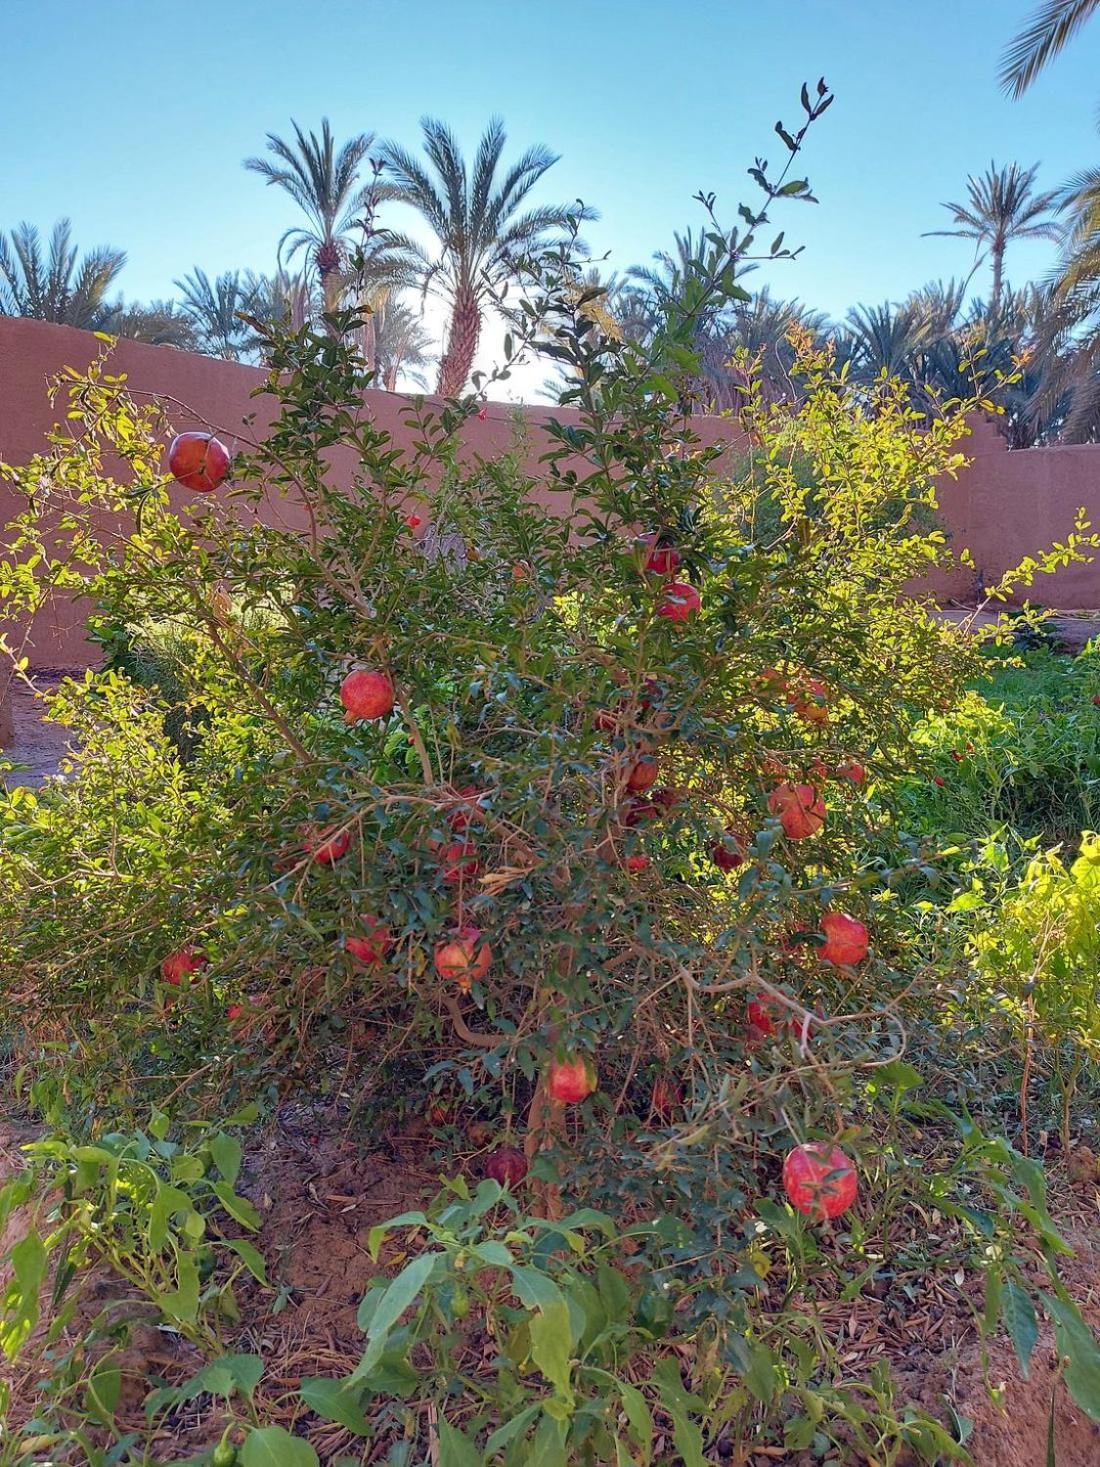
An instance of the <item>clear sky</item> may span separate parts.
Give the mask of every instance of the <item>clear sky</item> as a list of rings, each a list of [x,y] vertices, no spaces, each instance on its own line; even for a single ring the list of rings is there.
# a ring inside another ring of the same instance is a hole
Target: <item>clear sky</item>
[[[198,264],[213,273],[232,267],[271,269],[276,239],[293,219],[291,202],[240,167],[243,157],[263,151],[265,133],[330,117],[338,137],[363,130],[417,144],[418,118],[427,111],[448,120],[470,151],[491,112],[503,115],[514,148],[542,140],[563,155],[542,186],[545,198],[584,198],[602,213],[587,237],[618,268],[644,260],[699,214],[690,197],[699,188],[717,191],[723,218],[732,223],[737,201],[755,197],[744,169],[758,151],[778,161],[783,147],[771,131],[776,119],[797,122],[799,86],[824,74],[837,102],[811,134],[805,165],[821,204],[781,209],[788,242],[806,245],[800,261],[770,271],[776,289],[839,316],[851,304],[896,298],[932,277],[966,274],[973,257],[966,241],[920,237],[948,221],[938,203],[964,196],[966,175],[996,161],[1041,162],[1041,183],[1052,187],[1099,155],[1100,21],[1094,22],[1020,103],[1005,99],[995,79],[1000,52],[1037,0],[28,0],[6,0],[0,99],[0,228],[28,218],[45,230],[58,215],[70,214],[80,243],[120,245],[130,254],[122,285],[127,298],[168,297],[173,279]],[[1010,248],[1007,274],[1015,282],[1046,269],[1052,249],[1042,244]]]

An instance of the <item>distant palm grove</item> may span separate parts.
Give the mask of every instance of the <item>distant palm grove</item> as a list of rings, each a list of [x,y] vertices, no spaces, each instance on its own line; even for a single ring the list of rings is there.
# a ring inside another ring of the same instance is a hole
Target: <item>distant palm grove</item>
[[[453,133],[440,120],[425,118],[419,152],[361,133],[338,144],[326,118],[315,132],[292,122],[290,136],[268,134],[264,154],[245,160],[245,168],[286,195],[296,218],[277,243],[271,274],[230,269],[212,278],[200,267],[175,282],[171,298],[127,304],[115,289],[127,255],[106,245],[81,253],[64,218],[45,237],[27,222],[0,234],[0,314],[26,316],[247,362],[262,360],[264,327],[278,323],[295,329],[340,308],[358,312],[361,353],[380,388],[434,389],[450,397],[467,391],[486,316],[511,316],[507,290],[521,296],[525,258],[568,239],[575,243],[577,298],[605,332],[643,342],[705,268],[708,235],[688,229],[649,262],[610,276],[584,258],[577,231],[595,214],[584,205],[537,202],[529,197],[559,158],[542,144],[509,158],[503,124],[491,120],[469,163]],[[788,372],[795,355],[791,334],[827,342],[852,381],[870,381],[886,372],[908,382],[915,405],[925,411],[981,386],[1004,409],[998,424],[1012,446],[1100,440],[1100,168],[1087,170],[1053,189],[1040,188],[1036,167],[994,164],[967,179],[964,198],[946,203],[943,227],[926,233],[954,235],[973,243],[972,269],[964,278],[926,283],[901,300],[853,307],[837,322],[797,300],[776,299],[767,286],[752,292],[751,266],[745,267],[740,301],[696,323],[698,411],[735,410],[752,372],[776,400],[798,395]],[[1018,96],[1100,6],[1100,0],[1048,0],[1006,53],[1001,80]],[[1060,260],[1048,279],[1015,287],[1011,282],[1012,245],[1029,237],[1056,241]],[[428,242],[388,226],[388,207],[396,202],[420,215]],[[441,299],[447,315],[443,340],[432,339],[422,307],[428,295]]]

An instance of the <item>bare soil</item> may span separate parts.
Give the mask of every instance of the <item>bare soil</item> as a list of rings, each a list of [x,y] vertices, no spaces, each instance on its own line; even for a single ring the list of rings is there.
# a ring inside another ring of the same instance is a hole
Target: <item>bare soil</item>
[[[3,757],[14,762],[19,767],[3,777],[7,786],[22,785],[38,787],[48,778],[58,774],[61,762],[68,748],[70,733],[68,729],[44,719],[42,701],[22,680],[13,679],[11,685],[12,742],[1,751]],[[62,678],[62,673],[45,671],[34,673],[34,682],[41,693],[52,691]]]
[[[326,1464],[344,1453],[363,1463],[380,1461],[386,1453],[309,1414],[296,1399],[297,1384],[306,1375],[341,1376],[359,1359],[364,1343],[355,1321],[357,1305],[378,1270],[367,1252],[370,1227],[425,1200],[435,1190],[437,1175],[425,1135],[392,1136],[372,1152],[357,1152],[325,1115],[300,1111],[284,1115],[249,1157],[240,1186],[265,1215],[262,1238],[281,1307],[273,1313],[273,1296],[257,1288],[243,1300],[246,1322],[236,1332],[231,1348],[261,1353],[268,1365],[256,1401],[264,1418],[280,1420],[313,1443]],[[1006,1339],[983,1348],[974,1325],[973,1279],[957,1287],[929,1277],[923,1296],[903,1301],[864,1295],[854,1304],[826,1306],[821,1319],[855,1378],[884,1355],[891,1362],[899,1407],[912,1402],[946,1420],[948,1404],[974,1424],[968,1447],[978,1467],[1046,1467],[1048,1422],[1053,1397],[1057,1467],[1096,1467],[1100,1462],[1100,1427],[1075,1406],[1062,1385],[1057,1383],[1053,1334],[1044,1324],[1026,1382]],[[1065,1282],[1095,1329],[1100,1327],[1100,1185],[1055,1180],[1058,1216],[1077,1253],[1062,1270]],[[136,1428],[142,1424],[141,1400],[150,1385],[187,1379],[201,1362],[171,1331],[138,1324],[122,1359],[125,1382],[120,1418]],[[161,1462],[176,1461],[217,1439],[224,1423],[216,1406],[202,1402],[166,1419],[155,1446]],[[4,1372],[15,1392],[12,1421],[25,1421],[33,1412],[40,1369],[30,1357],[25,1365]],[[0,1127],[0,1176],[16,1172],[26,1129]],[[92,1317],[112,1285],[105,1279],[93,1281],[73,1328]],[[739,1457],[714,1458],[741,1467],[773,1467],[774,1453]],[[18,1235],[21,1219],[11,1219],[4,1247]]]

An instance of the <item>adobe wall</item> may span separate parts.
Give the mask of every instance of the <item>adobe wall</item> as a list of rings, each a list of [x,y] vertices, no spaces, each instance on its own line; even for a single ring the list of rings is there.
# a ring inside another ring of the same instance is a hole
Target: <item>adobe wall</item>
[[[942,517],[956,549],[968,545],[987,582],[1024,556],[1068,534],[1078,506],[1090,507],[1100,522],[1100,447],[1067,447],[1009,452],[993,427],[980,422],[964,448],[974,461],[957,482],[942,485]],[[252,395],[265,379],[262,370],[168,348],[121,340],[112,355],[111,370],[127,375],[129,390],[162,398],[174,428],[212,427],[232,451],[250,438],[261,438],[272,411],[267,399]],[[91,333],[24,319],[0,317],[0,462],[23,463],[42,447],[46,432],[65,415],[63,403],[50,407],[46,385],[64,366],[85,370],[104,344]],[[533,471],[546,442],[541,428],[550,415],[566,421],[575,416],[566,410],[490,403],[485,420],[472,419],[463,429],[466,455],[491,457],[527,439],[526,457]],[[84,607],[73,601],[54,605],[33,627],[11,629],[36,667],[78,668],[88,665],[96,651],[84,636]],[[1063,609],[1100,608],[1100,564],[1069,568],[1036,583],[1034,599]],[[369,413],[400,442],[411,440],[407,422],[411,400],[401,394],[368,392]],[[292,499],[270,495],[258,512],[265,521],[295,529],[303,526],[302,510]],[[964,574],[927,583],[940,599],[972,599],[975,576]],[[738,442],[739,435],[727,420],[701,419],[696,426],[704,440]],[[0,525],[8,522],[21,506],[9,487],[0,482]]]

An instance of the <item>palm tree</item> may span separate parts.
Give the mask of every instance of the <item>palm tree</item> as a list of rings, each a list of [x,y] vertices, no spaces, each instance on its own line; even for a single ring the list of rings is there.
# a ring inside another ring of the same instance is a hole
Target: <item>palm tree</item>
[[[968,199],[966,203],[946,203],[941,206],[951,212],[956,229],[929,231],[928,235],[970,238],[975,241],[976,253],[988,245],[992,261],[991,309],[996,310],[1002,291],[1004,259],[1007,244],[1013,239],[1034,238],[1059,239],[1063,231],[1051,216],[1058,200],[1057,191],[1033,192],[1038,165],[1023,170],[1015,163],[999,170],[992,162],[986,173],[968,178]]]
[[[1045,0],[1022,32],[1014,38],[1004,53],[1001,75],[1002,85],[1017,100],[1047,65],[1054,59],[1100,7],[1100,0]]]
[[[97,328],[110,334],[155,345],[166,345],[193,351],[200,349],[192,319],[173,301],[152,301],[147,303],[118,304],[103,316]]]
[[[24,221],[7,236],[0,234],[0,314],[23,316],[91,330],[97,329],[116,306],[106,298],[127,260],[124,251],[102,246],[79,257],[78,247],[72,242],[71,221],[64,217],[54,225],[45,253],[38,230]]]
[[[387,297],[373,317],[373,366],[376,384],[391,392],[396,390],[398,378],[402,374],[423,389],[427,384],[420,369],[429,364],[432,339],[419,313],[406,303]]]
[[[322,287],[327,311],[336,309],[342,289],[342,270],[348,257],[350,232],[363,211],[371,186],[360,187],[361,168],[373,141],[373,134],[356,134],[337,150],[327,117],[321,122],[321,134],[305,133],[293,119],[294,139],[291,143],[270,132],[267,136],[267,148],[273,159],[255,157],[245,160],[245,167],[286,191],[306,216],[309,225],[289,228],[279,242],[280,259],[290,259],[303,250]]]
[[[785,301],[772,297],[768,287],[764,287],[747,302],[734,302],[721,332],[714,335],[704,350],[704,371],[711,384],[715,407],[731,409],[742,404],[752,376],[756,377],[764,399],[773,402],[797,399],[800,390],[792,375],[797,353],[791,335],[801,333],[820,341],[827,323],[824,314],[807,308],[798,300]]]
[[[853,376],[868,383],[883,374],[915,383],[921,375],[920,354],[931,344],[933,337],[932,325],[920,304],[911,300],[900,304],[886,303],[878,307],[860,306],[850,309],[846,318],[847,330],[838,350],[841,358],[851,362]]]
[[[544,245],[553,231],[565,229],[572,220],[593,218],[592,212],[580,206],[542,205],[519,212],[530,191],[558,159],[542,144],[528,149],[516,162],[501,170],[501,159],[506,140],[502,120],[492,119],[480,140],[470,174],[455,136],[441,121],[424,117],[422,127],[428,167],[396,142],[387,141],[380,153],[390,177],[378,190],[378,197],[408,204],[422,215],[437,237],[440,253],[435,259],[416,241],[404,235],[386,233],[390,247],[405,252],[414,263],[422,289],[439,292],[450,306],[450,324],[438,372],[437,391],[446,397],[458,395],[468,382],[488,301],[505,282],[516,277],[518,257]]]
[[[254,314],[257,298],[257,280],[238,271],[225,272],[211,281],[202,269],[196,268],[191,274],[173,282],[182,295],[181,308],[194,327],[200,350],[208,354],[231,360],[240,360],[250,355],[253,348],[253,329],[241,317],[241,313]]]

